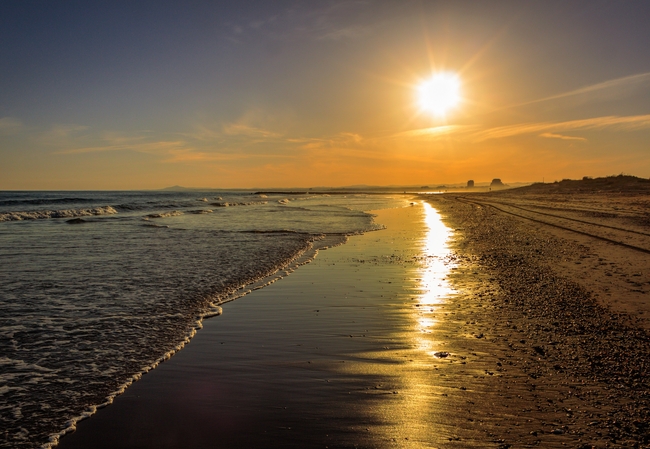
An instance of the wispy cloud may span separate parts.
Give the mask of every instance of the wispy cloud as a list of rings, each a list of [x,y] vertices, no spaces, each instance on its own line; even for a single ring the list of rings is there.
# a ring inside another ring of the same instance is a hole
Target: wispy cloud
[[[587,139],[582,137],[570,136],[569,136],[558,134],[547,132],[546,132],[539,135],[541,137],[547,138],[551,138],[565,140],[587,141]]]
[[[144,153],[155,154],[165,153],[174,150],[184,149],[187,145],[186,142],[180,141],[156,141],[154,142],[138,142],[114,144],[110,144],[68,149],[55,152],[55,154],[75,154],[94,153],[112,151],[132,151]]]
[[[24,127],[23,123],[19,120],[15,118],[11,117],[4,117],[0,119],[0,133],[5,134],[11,134],[20,131]]]
[[[242,123],[228,123],[223,126],[223,131],[225,135],[234,136],[244,136],[264,138],[279,138],[283,136],[279,133],[275,132],[265,129],[247,125]]]
[[[371,1],[342,1],[318,4],[298,3],[280,13],[266,17],[262,17],[243,23],[225,23],[226,28],[231,31],[226,38],[235,44],[242,44],[253,39],[258,39],[260,34],[264,34],[268,38],[283,40],[288,39],[303,38],[325,41],[341,41],[360,38],[369,35],[376,24],[371,23],[362,23],[353,19],[355,11],[366,9],[372,7]]]
[[[636,85],[650,82],[650,72],[647,72],[614,79],[561,93],[530,101],[514,105],[509,107],[514,107],[527,105],[554,100],[588,94],[608,90],[627,90]]]
[[[32,134],[31,138],[40,145],[47,147],[53,147],[58,148],[83,146],[88,133],[89,127],[78,124],[55,124],[46,129],[39,132],[35,130]]]
[[[73,124],[59,124],[51,127],[49,134],[54,136],[61,137],[67,137],[74,134],[82,132],[88,129],[88,127],[83,125]]]
[[[168,157],[161,162],[168,163],[201,162],[216,161],[229,161],[246,159],[251,156],[245,154],[221,153],[215,153],[200,151],[195,151],[192,149],[184,148],[186,149],[171,149],[168,153]]]
[[[497,127],[474,133],[471,137],[474,142],[481,142],[486,140],[510,137],[524,134],[567,131],[572,130],[583,130],[610,129],[622,131],[629,131],[650,128],[650,115],[638,115],[621,117],[615,116],[608,116],[578,120],[559,122],[528,123]]]
[[[175,135],[187,141],[189,146],[200,146],[209,145],[222,147],[231,146],[236,143],[236,144],[245,146],[279,141],[287,139],[282,132],[279,132],[270,126],[265,126],[267,121],[264,116],[260,116],[256,113],[248,113],[241,119],[235,122],[199,124],[195,124],[190,131],[179,133]]]
[[[293,137],[287,138],[283,141],[288,145],[293,145],[302,150],[327,150],[329,151],[336,148],[341,149],[349,149],[361,147],[365,145],[368,140],[361,135],[356,133],[346,132],[342,132],[331,136],[315,137]]]
[[[456,134],[467,133],[481,127],[477,125],[443,125],[434,127],[411,130],[397,133],[388,137],[393,138],[409,138],[432,139],[440,138]]]
[[[228,162],[259,158],[259,155],[247,153],[235,152],[216,152],[198,151],[192,148],[187,148],[178,150],[173,149],[168,152],[168,157],[162,160],[163,163],[182,163],[205,162]],[[289,157],[288,155],[280,154],[264,154],[264,159],[272,159],[285,158]]]
[[[80,137],[75,135],[75,131],[87,129],[79,126],[58,127],[56,132],[50,130],[43,139],[58,150],[53,154],[66,155],[75,155],[93,153],[127,151],[157,155],[162,163],[184,163],[214,161],[231,161],[263,156],[271,158],[283,156],[279,154],[272,154],[268,146],[258,145],[269,143],[287,143],[294,148],[297,144],[282,136],[282,134],[266,128],[246,123],[256,114],[250,114],[237,122],[230,122],[211,126],[201,125],[194,126],[191,132],[164,135],[154,139],[149,131],[131,135],[115,132],[102,132],[93,136],[87,133]]]
[[[326,31],[317,38],[320,40],[325,40],[338,41],[344,39],[353,39],[361,37],[368,35],[371,31],[371,27],[367,26],[354,25],[350,26],[338,28],[334,27]]]

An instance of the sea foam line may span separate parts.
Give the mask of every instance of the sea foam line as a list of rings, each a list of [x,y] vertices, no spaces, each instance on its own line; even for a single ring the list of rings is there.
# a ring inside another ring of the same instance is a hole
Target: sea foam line
[[[116,397],[125,392],[127,388],[140,379],[147,373],[171,357],[189,343],[196,334],[198,329],[202,329],[204,319],[220,315],[224,312],[220,306],[240,298],[254,291],[270,285],[292,273],[298,268],[313,261],[320,250],[344,244],[348,239],[347,235],[341,234],[331,235],[328,242],[327,235],[321,234],[312,236],[307,246],[275,271],[255,281],[244,284],[216,296],[206,311],[198,315],[196,321],[188,327],[189,332],[180,343],[150,364],[146,366],[130,377],[113,392],[108,395],[103,403],[88,406],[86,410],[79,415],[71,418],[65,424],[65,429],[50,435],[47,443],[41,445],[41,449],[51,449],[57,446],[61,437],[76,430],[77,423],[92,416],[100,409],[112,404]],[[315,247],[314,243],[321,240],[322,244]]]
[[[15,221],[41,219],[58,218],[71,218],[85,216],[95,216],[111,214],[118,214],[117,210],[110,206],[104,206],[102,207],[83,209],[46,210],[42,211],[16,212],[0,213],[0,222],[9,221]]]

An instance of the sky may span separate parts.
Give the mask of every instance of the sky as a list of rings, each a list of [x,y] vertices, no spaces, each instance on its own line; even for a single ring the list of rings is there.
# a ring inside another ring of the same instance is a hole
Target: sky
[[[473,1],[145,1],[55,1],[5,0],[0,3],[0,189],[156,189],[174,185],[217,188],[296,187],[367,185],[433,185],[502,179],[505,183],[547,181],[625,174],[650,178],[650,1],[561,0]],[[460,82],[460,102],[441,116],[422,109],[418,96],[419,86],[438,72],[454,74]]]

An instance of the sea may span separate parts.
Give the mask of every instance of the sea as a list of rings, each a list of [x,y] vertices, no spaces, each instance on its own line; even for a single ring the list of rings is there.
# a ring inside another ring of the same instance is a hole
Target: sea
[[[54,446],[62,435],[75,429],[76,423],[108,405],[133,382],[181,349],[201,327],[202,320],[222,313],[221,305],[279,280],[317,256],[317,250],[345,243],[349,236],[382,229],[369,211],[408,205],[405,195],[373,194],[314,194],[309,192],[259,193],[248,191],[0,191],[0,448],[46,448]]]

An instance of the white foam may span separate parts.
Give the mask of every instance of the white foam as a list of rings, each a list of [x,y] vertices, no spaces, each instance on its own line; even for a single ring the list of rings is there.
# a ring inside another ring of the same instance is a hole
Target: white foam
[[[117,210],[110,206],[106,206],[97,208],[81,209],[47,210],[42,211],[16,212],[0,213],[0,222],[42,219],[57,218],[72,218],[86,216],[97,216],[111,214],[118,214]]]
[[[143,353],[136,368],[125,371],[126,367],[121,367],[120,354],[112,364],[104,363],[113,353],[100,347],[94,347],[90,356],[83,359],[98,362],[89,364],[76,366],[74,370],[63,368],[56,373],[55,381],[62,386],[60,390],[67,394],[71,391],[80,391],[80,395],[69,399],[84,405],[74,409],[77,416],[70,419],[70,413],[65,414],[66,424],[61,426],[61,416],[55,429],[64,429],[57,433],[39,438],[39,445],[50,435],[50,441],[41,447],[51,448],[56,445],[60,437],[75,429],[78,422],[92,415],[98,409],[108,405],[129,386],[143,375],[184,347],[202,326],[202,320],[211,317],[221,315],[223,311],[219,305],[238,298],[276,282],[294,271],[300,266],[312,261],[321,248],[342,244],[347,238],[344,234],[315,235],[291,230],[269,230],[253,231],[256,233],[278,233],[288,234],[279,237],[259,238],[253,235],[239,234],[246,231],[227,231],[234,234],[214,233],[196,233],[199,238],[195,238],[193,233],[173,233],[175,238],[168,237],[173,235],[168,232],[153,234],[140,232],[142,236],[158,235],[168,243],[163,245],[180,258],[189,253],[192,260],[209,260],[210,253],[204,254],[198,251],[203,257],[198,257],[196,249],[210,246],[205,238],[215,238],[219,247],[221,240],[230,241],[230,234],[239,242],[237,248],[254,249],[256,263],[245,264],[249,253],[239,252],[233,255],[233,264],[215,264],[217,268],[206,275],[198,276],[186,285],[188,292],[197,292],[197,297],[189,309],[183,309],[190,313],[170,313],[179,309],[170,306],[161,309],[156,301],[150,310],[153,314],[140,314],[118,308],[108,309],[99,316],[89,310],[86,303],[80,302],[70,305],[64,301],[58,301],[52,304],[59,312],[68,311],[81,312],[81,316],[74,322],[78,324],[83,323],[82,329],[101,329],[117,320],[124,320],[136,336],[143,336],[153,327],[147,324],[147,320],[153,319],[155,332],[165,330],[176,323],[172,338],[166,339],[164,349],[157,348],[147,353]],[[43,357],[47,359],[57,355],[57,345],[68,344],[71,337],[78,346],[71,349],[71,353],[85,356],[87,349],[92,347],[94,341],[87,335],[67,336],[68,330],[63,330],[64,320],[58,318],[48,321],[48,332],[43,334],[47,339],[40,348]],[[98,376],[119,379],[120,387],[107,396],[95,396],[88,400],[91,391],[87,392],[78,386],[91,375],[93,379]],[[148,218],[142,216],[147,212],[141,212],[138,217],[144,219],[139,223],[145,226],[161,226],[154,223],[166,223],[155,219],[159,217],[176,215],[168,214],[154,214]],[[151,261],[159,263],[165,269],[155,270],[154,275],[162,274],[167,280],[167,255]],[[30,378],[42,387],[42,380],[51,382],[50,373],[38,373],[34,372]],[[157,210],[168,212],[172,207],[202,208],[208,204],[198,205],[195,198],[193,202],[180,205],[167,204],[171,208]],[[8,385],[28,388],[29,378],[23,382],[23,377],[18,377]],[[43,280],[44,289],[59,289],[62,287],[47,279]],[[124,290],[125,297],[138,296],[138,287],[127,284],[133,290]],[[266,204],[266,201],[247,201],[255,198],[239,198],[248,202],[231,204],[235,205]],[[82,380],[77,385],[68,387],[66,383],[68,379]],[[169,292],[175,294],[175,284],[170,284],[164,296],[170,296]],[[239,218],[238,211],[218,211]],[[180,260],[177,267],[175,261],[172,266],[174,270],[182,268],[184,261]],[[7,391],[3,398],[13,397],[17,392]],[[12,325],[12,329],[6,329],[5,335],[13,334],[15,330]],[[183,321],[162,319],[162,317],[177,317]],[[124,360],[135,360],[135,356],[125,355]],[[199,216],[187,223],[194,223],[204,218]],[[291,210],[277,207],[268,208],[274,212],[280,209]],[[219,277],[210,277],[211,272],[219,273]],[[245,208],[251,212],[260,208]],[[96,403],[91,407],[85,408],[88,403]],[[174,348],[159,357],[163,351]],[[94,226],[88,229],[107,228]],[[195,211],[185,210],[186,215]],[[66,233],[76,238],[77,234]],[[106,289],[107,295],[113,291]],[[114,365],[122,369],[110,368]],[[56,294],[60,290],[51,290]],[[30,410],[23,405],[23,410]],[[253,222],[255,228],[259,223]],[[98,298],[103,305],[102,297]],[[143,263],[144,268],[150,266]],[[143,274],[139,278],[146,279]],[[117,270],[122,265],[116,265]],[[289,202],[291,196],[285,200]],[[150,209],[148,212],[156,212]]]
[[[152,218],[163,218],[177,216],[183,215],[183,212],[176,210],[173,211],[160,213],[150,214],[149,214],[145,217]]]
[[[160,357],[151,364],[142,368],[139,372],[131,376],[116,390],[107,396],[104,402],[98,405],[89,407],[81,415],[74,417],[67,421],[64,429],[57,433],[50,435],[48,442],[42,445],[40,449],[52,449],[57,445],[61,437],[68,433],[75,431],[78,422],[91,416],[99,409],[109,405],[132,384],[141,378],[145,374],[173,356],[177,352],[190,342],[198,330],[202,328],[202,321],[207,318],[221,315],[223,311],[220,305],[242,297],[254,291],[270,285],[291,273],[301,266],[311,262],[316,256],[319,249],[328,248],[326,244],[315,246],[313,242],[327,240],[326,235],[315,235],[305,248],[270,274],[254,282],[242,285],[218,296],[209,304],[209,308],[197,317],[196,321],[188,326],[188,334],[177,346]],[[332,241],[328,243],[332,246],[345,243],[347,236],[334,236]]]
[[[212,203],[210,204],[216,207],[226,207],[239,206],[260,205],[266,204],[269,202],[265,201],[253,201],[249,202],[228,202]]]

